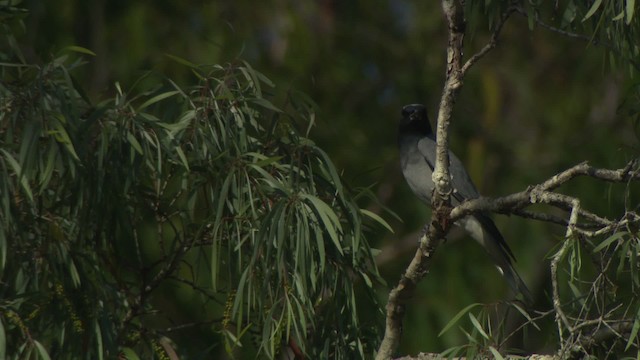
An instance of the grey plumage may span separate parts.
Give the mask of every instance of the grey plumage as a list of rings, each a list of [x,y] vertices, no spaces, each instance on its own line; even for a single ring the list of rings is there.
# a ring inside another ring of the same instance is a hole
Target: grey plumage
[[[402,118],[399,126],[398,141],[403,175],[413,192],[426,204],[431,205],[431,197],[435,186],[432,180],[432,173],[435,166],[436,152],[436,145],[435,136],[431,129],[425,107],[419,104],[412,104],[402,108]],[[508,245],[487,213],[475,213],[459,220],[454,224],[462,228],[484,247],[512,289],[522,294],[527,302],[531,303],[532,299],[530,292],[516,271],[513,266],[514,256]],[[456,206],[468,199],[478,198],[479,194],[462,163],[453,153],[449,152],[451,183],[453,190],[451,197],[451,205]]]

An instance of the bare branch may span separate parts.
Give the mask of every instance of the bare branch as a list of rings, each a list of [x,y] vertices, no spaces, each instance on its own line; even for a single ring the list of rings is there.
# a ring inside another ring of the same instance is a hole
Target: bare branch
[[[524,208],[536,203],[545,203],[564,210],[572,210],[574,198],[550,191],[579,176],[586,176],[603,181],[624,183],[633,180],[640,180],[640,171],[636,168],[637,161],[633,160],[624,167],[614,170],[590,167],[586,162],[576,165],[553,176],[547,180],[537,185],[529,187],[523,191],[494,199],[480,198],[468,201],[454,208],[450,215],[450,221],[455,221],[471,213],[479,211],[489,211],[501,213],[512,213],[527,217],[559,224],[564,224],[564,220],[548,215],[542,215],[529,212],[523,212]],[[627,215],[625,220],[614,222],[581,208],[578,214],[594,224],[588,224],[589,228],[598,230],[592,231],[586,230],[586,226],[575,224],[575,231],[587,235],[599,235],[613,230],[634,220],[635,215]]]
[[[437,209],[448,203],[451,190],[449,169],[448,138],[448,129],[456,96],[463,83],[463,75],[461,71],[462,57],[462,49],[464,38],[465,25],[462,5],[455,0],[442,0],[442,7],[447,22],[449,36],[447,50],[447,61],[446,78],[440,102],[436,125],[436,162],[432,177],[436,190],[432,202],[432,208]]]
[[[384,338],[379,348],[376,360],[390,359],[399,344],[402,331],[402,322],[405,311],[406,304],[413,294],[417,284],[428,272],[433,254],[439,244],[439,240],[432,240],[435,238],[425,234],[426,240],[421,240],[421,244],[413,259],[402,276],[397,286],[391,290],[386,307],[386,325]],[[430,230],[437,228],[434,226],[430,226]]]
[[[568,220],[564,218],[557,216],[549,214],[543,213],[538,213],[531,211],[523,209],[505,210],[504,214],[510,215],[511,214],[519,216],[524,218],[542,221],[564,226],[568,225]],[[584,227],[595,226],[590,224],[584,224],[579,227]]]
[[[588,351],[592,348],[600,345],[609,339],[620,338],[624,336],[621,334],[629,334],[632,330],[634,324],[634,320],[622,320],[610,323],[602,322],[605,327],[599,327],[593,331],[590,335],[584,337],[580,340],[579,345],[571,352],[581,352]]]
[[[563,259],[567,251],[572,244],[570,241],[565,241],[560,250],[555,254],[551,263],[551,270],[552,290],[553,294],[552,299],[553,305],[556,315],[556,321],[558,329],[559,339],[563,340],[563,326],[567,328],[572,333],[573,329],[562,309],[559,292],[558,279],[557,271],[559,262]],[[578,220],[578,216],[580,208],[580,204],[578,200],[574,200],[568,226],[565,236],[565,240],[573,239],[574,230]]]
[[[611,182],[625,182],[629,180],[640,180],[640,171],[634,168],[637,163],[637,160],[632,160],[623,168],[615,170],[594,168],[594,167],[589,166],[587,162],[584,162],[574,166],[554,176],[540,185],[545,190],[552,190],[572,179],[579,176],[589,176],[598,179]]]
[[[432,201],[433,214],[431,223],[428,229],[421,238],[419,248],[404,274],[402,275],[399,283],[390,293],[386,308],[386,323],[385,334],[375,359],[390,359],[399,344],[406,302],[413,295],[416,285],[428,272],[433,254],[446,235],[450,224],[447,220],[449,216],[451,187],[450,181],[448,147],[448,128],[456,95],[462,84],[463,75],[461,71],[462,57],[462,48],[464,37],[465,24],[462,4],[456,0],[442,0],[442,8],[449,28],[449,40],[447,48],[447,62],[446,79],[439,107],[437,122],[437,139],[436,162],[432,177],[435,184],[435,189]]]

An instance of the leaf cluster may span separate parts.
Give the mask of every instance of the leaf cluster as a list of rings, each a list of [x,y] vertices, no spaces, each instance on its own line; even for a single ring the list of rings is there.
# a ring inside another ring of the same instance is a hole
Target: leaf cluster
[[[3,49],[0,90],[0,268],[1,277],[0,358],[27,358],[38,352],[40,358],[112,358],[119,354],[128,358],[169,358],[173,351],[192,353],[258,354],[273,358],[291,344],[301,352],[320,358],[364,357],[375,349],[377,315],[362,321],[357,308],[364,296],[377,309],[372,291],[374,282],[380,281],[365,234],[372,223],[385,223],[381,218],[360,209],[326,153],[305,136],[313,123],[314,106],[304,95],[291,92],[286,102],[278,107],[268,100],[275,86],[247,63],[198,67],[178,57],[173,58],[192,69],[197,85],[182,87],[168,79],[151,88],[125,90],[117,82],[115,95],[94,105],[72,73],[84,63],[73,54],[92,54],[86,49],[72,46],[46,64],[27,64],[15,51]],[[192,326],[200,329],[213,345],[201,351],[184,348],[175,330]],[[175,314],[167,303],[198,308],[198,315]]]
[[[502,17],[511,12],[517,12],[526,17],[530,30],[540,28],[557,33],[568,38],[577,39],[589,45],[596,45],[604,47],[607,51],[609,64],[614,68],[619,67],[623,68],[628,67],[630,75],[637,72],[640,62],[640,49],[637,44],[637,40],[640,35],[640,23],[636,18],[638,5],[635,0],[628,0],[606,1],[601,0],[589,1],[576,1],[572,0],[562,1],[527,0],[523,1],[517,0],[503,1],[488,0],[484,1],[465,1],[465,10],[472,32],[480,26],[486,26],[493,31]]]

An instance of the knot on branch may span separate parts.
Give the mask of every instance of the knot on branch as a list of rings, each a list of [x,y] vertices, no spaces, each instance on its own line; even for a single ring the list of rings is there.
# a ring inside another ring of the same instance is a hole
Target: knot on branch
[[[432,180],[435,185],[435,191],[439,197],[443,198],[447,198],[451,195],[452,191],[451,184],[451,180],[449,174],[444,172],[444,170],[436,165],[436,168],[432,176]],[[434,203],[433,206],[438,205]],[[448,157],[446,160],[448,161]]]
[[[539,186],[534,186],[529,188],[529,193],[530,203],[533,204],[544,202],[544,195],[545,191]]]

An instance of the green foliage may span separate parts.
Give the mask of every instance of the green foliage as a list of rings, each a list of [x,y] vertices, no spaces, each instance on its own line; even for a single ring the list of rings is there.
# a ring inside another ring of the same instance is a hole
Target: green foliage
[[[635,0],[627,0],[605,1],[598,0],[589,2],[571,0],[566,2],[561,24],[562,28],[573,31],[578,30],[590,37],[589,42],[605,45],[611,52],[610,61],[613,66],[631,64],[636,72],[639,66],[640,50],[636,41],[640,35],[640,21],[634,21],[638,5]]]
[[[569,38],[579,39],[588,44],[596,44],[602,46],[608,50],[610,54],[608,58],[611,66],[615,67],[628,65],[631,74],[638,70],[640,63],[640,48],[636,42],[640,35],[640,21],[634,21],[638,5],[635,0],[596,1],[546,1],[542,0],[528,1],[510,1],[480,0],[465,2],[465,13],[468,19],[472,33],[478,30],[480,24],[487,24],[492,31],[507,12],[513,11],[526,16],[530,31],[539,26],[555,32]]]
[[[459,311],[442,330],[439,337],[456,325],[467,338],[468,344],[450,348],[443,352],[441,356],[452,357],[464,354],[467,358],[486,357],[499,358],[499,351],[513,352],[508,347],[521,332],[538,337],[545,333],[548,340],[559,344],[558,354],[563,358],[574,357],[617,358],[624,356],[632,358],[636,355],[640,346],[637,335],[640,328],[640,263],[637,258],[640,253],[640,235],[637,230],[627,229],[593,242],[579,237],[567,239],[552,257],[559,257],[558,268],[563,269],[558,278],[558,302],[551,311],[531,311],[516,303],[488,305],[472,304]],[[517,326],[507,324],[506,318],[517,319]],[[555,326],[550,326],[549,320],[556,321]],[[465,317],[469,322],[463,323]]]
[[[226,352],[240,357],[251,354],[275,358],[286,344],[293,343],[312,358],[368,358],[375,348],[380,313],[360,319],[358,305],[369,302],[377,309],[371,286],[380,281],[364,231],[372,223],[388,226],[381,218],[361,211],[327,154],[297,130],[311,126],[314,106],[303,96],[290,93],[287,102],[275,106],[269,99],[274,89],[271,81],[245,63],[222,66],[194,66],[197,86],[180,87],[169,79],[152,89],[124,89],[116,82],[116,95],[93,105],[72,73],[81,63],[72,53],[92,54],[88,49],[73,47],[44,65],[24,64],[15,52],[2,52],[2,59],[17,58],[18,62],[1,64],[0,103],[0,263],[1,285],[0,349],[8,359],[28,358],[34,354],[42,358],[113,358],[117,356],[164,359],[173,350],[189,355]],[[182,348],[177,329],[197,327],[209,348]],[[200,309],[191,314],[174,308]]]
[[[568,321],[558,330],[563,342],[562,353],[575,352],[589,354],[602,358],[634,356],[640,347],[637,335],[640,307],[640,263],[637,258],[640,253],[640,233],[631,226],[618,231],[607,237],[601,237],[588,241],[579,237],[567,240],[568,251],[561,257],[560,267],[567,271],[559,276],[559,282],[566,285],[561,288],[560,294],[561,308]]]
[[[533,328],[541,331],[536,322],[539,318],[533,319],[531,314],[518,303],[484,305],[480,304],[472,304],[459,311],[443,329],[439,336],[450,330],[454,325],[458,325],[459,330],[465,335],[468,343],[464,345],[450,348],[441,353],[441,356],[448,358],[457,357],[463,355],[469,358],[501,358],[499,350],[505,349],[523,329]],[[509,324],[504,319],[510,317],[524,324],[516,329],[511,329]],[[463,324],[463,318],[469,321]],[[471,311],[478,308],[477,313]]]

